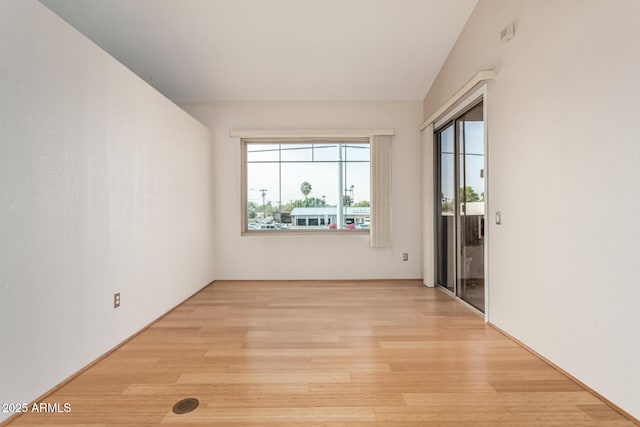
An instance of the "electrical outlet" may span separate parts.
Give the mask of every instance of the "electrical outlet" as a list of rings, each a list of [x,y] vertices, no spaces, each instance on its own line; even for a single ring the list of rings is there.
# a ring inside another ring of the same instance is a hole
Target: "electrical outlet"
[[[402,254],[402,257],[403,261],[408,261],[408,252],[407,254],[406,252]]]
[[[116,292],[118,293],[114,293],[114,301],[113,299],[114,305],[114,309],[116,309],[120,307],[121,298],[120,296],[120,292]]]

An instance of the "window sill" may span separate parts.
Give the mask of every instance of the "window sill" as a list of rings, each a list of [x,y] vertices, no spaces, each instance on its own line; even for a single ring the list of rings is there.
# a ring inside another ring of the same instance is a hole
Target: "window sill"
[[[323,236],[328,235],[332,236],[339,235],[350,235],[367,236],[370,234],[370,230],[363,230],[252,230],[244,231],[240,234],[243,236],[298,236],[304,235],[309,236]]]

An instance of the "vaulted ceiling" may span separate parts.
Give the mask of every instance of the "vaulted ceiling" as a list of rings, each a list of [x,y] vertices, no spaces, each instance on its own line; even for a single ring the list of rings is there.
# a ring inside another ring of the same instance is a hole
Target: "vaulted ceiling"
[[[169,98],[184,101],[250,100],[412,100],[423,99],[478,0],[40,0],[48,7]]]

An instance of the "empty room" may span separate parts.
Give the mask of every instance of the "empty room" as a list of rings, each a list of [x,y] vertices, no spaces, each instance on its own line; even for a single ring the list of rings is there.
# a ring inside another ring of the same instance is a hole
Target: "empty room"
[[[640,236],[640,195],[636,190],[640,160],[640,1],[629,0],[0,0],[0,426],[17,426],[432,427],[622,427],[640,425],[640,252],[633,244]]]

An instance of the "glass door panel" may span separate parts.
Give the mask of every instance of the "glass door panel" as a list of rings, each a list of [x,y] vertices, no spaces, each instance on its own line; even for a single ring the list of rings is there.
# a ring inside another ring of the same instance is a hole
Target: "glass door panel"
[[[459,204],[458,233],[457,295],[462,299],[484,312],[484,242],[485,206],[484,198],[485,194],[484,175],[484,132],[483,107],[480,103],[456,120],[457,136],[459,152],[458,177]]]
[[[455,192],[455,170],[454,127],[453,123],[438,133],[437,143],[438,151],[438,174],[437,179],[439,191],[437,206],[437,257],[437,284],[455,292]]]

